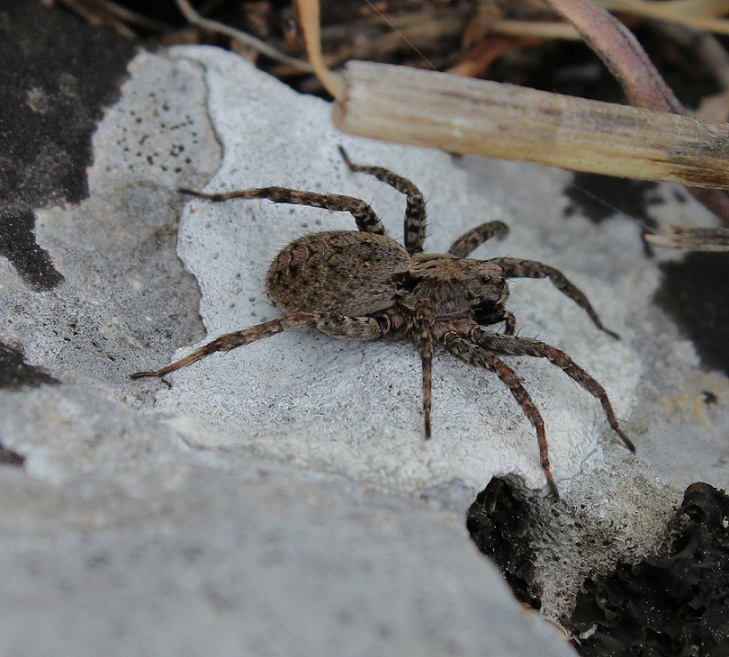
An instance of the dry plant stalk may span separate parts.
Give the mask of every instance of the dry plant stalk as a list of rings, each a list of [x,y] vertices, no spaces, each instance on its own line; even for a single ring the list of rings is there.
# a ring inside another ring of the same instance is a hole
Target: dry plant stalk
[[[690,228],[668,225],[657,232],[645,234],[644,239],[649,243],[654,246],[695,251],[712,252],[729,252],[729,229],[723,228]]]
[[[468,79],[441,73],[363,62],[350,62],[346,68],[344,93],[334,106],[333,119],[339,129],[354,135],[489,157],[529,162],[595,173],[648,180],[676,182],[697,186],[729,188],[729,125],[705,123],[683,116],[570,97],[492,82]]]
[[[729,12],[729,3],[725,0],[597,0],[594,4],[612,12],[617,12],[643,19],[663,21],[680,25],[696,30],[702,30],[722,35],[729,35],[729,20],[719,17],[724,13]],[[575,28],[568,23],[537,20],[516,20],[505,18],[496,20],[490,28],[494,33],[513,36],[551,39],[576,40],[581,38]]]
[[[704,30],[724,35],[729,34],[729,21],[716,17],[729,12],[729,3],[725,0],[663,0],[658,2],[646,0],[599,0],[599,4],[608,10],[637,16],[648,19],[670,21],[699,30]]]
[[[322,56],[320,26],[319,0],[295,0],[296,13],[308,58],[314,72],[327,91],[335,98],[339,97],[342,92],[342,82],[339,76],[331,71],[325,64]]]

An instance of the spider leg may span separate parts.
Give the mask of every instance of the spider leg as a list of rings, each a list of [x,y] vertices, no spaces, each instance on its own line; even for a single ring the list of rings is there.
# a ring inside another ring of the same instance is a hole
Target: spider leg
[[[548,359],[552,363],[560,368],[571,378],[600,402],[611,427],[630,451],[635,453],[635,448],[632,442],[620,428],[615,414],[606,392],[602,386],[588,373],[574,362],[567,354],[552,346],[536,340],[505,335],[493,334],[481,331],[477,338],[477,344],[488,350],[507,355],[539,357]]]
[[[350,317],[328,313],[301,313],[286,316],[244,329],[223,335],[197,349],[187,356],[156,371],[145,371],[132,374],[130,378],[134,379],[152,377],[161,377],[194,363],[216,352],[226,352],[236,348],[282,332],[307,327],[314,328],[332,337],[343,339],[360,340],[372,340],[383,336],[383,328],[376,318],[364,317]]]
[[[431,439],[431,424],[430,419],[432,400],[432,357],[434,351],[432,329],[434,323],[433,304],[430,299],[423,299],[418,303],[415,313],[416,342],[422,363],[422,397],[426,439]]]
[[[564,274],[555,268],[537,261],[511,258],[495,258],[487,261],[502,267],[507,278],[517,277],[534,278],[548,278],[557,289],[571,299],[579,306],[585,310],[598,329],[619,340],[619,335],[605,327],[583,292],[567,279]]]
[[[386,183],[407,196],[407,201],[404,222],[404,243],[409,255],[422,252],[426,230],[426,215],[425,202],[422,194],[418,188],[409,180],[392,172],[386,168],[375,166],[361,165],[352,163],[343,147],[339,146],[340,154],[350,171],[367,173]]]
[[[508,388],[536,431],[541,463],[547,482],[554,497],[559,499],[559,494],[551,473],[548,455],[548,450],[544,422],[539,411],[528,392],[523,386],[522,380],[512,369],[483,347],[474,344],[463,338],[456,337],[446,343],[446,348],[457,357],[466,362],[486,369],[497,374],[501,380]]]
[[[221,202],[234,199],[266,199],[276,203],[296,204],[336,211],[349,212],[355,220],[358,230],[362,232],[386,235],[385,229],[381,221],[370,205],[363,201],[354,197],[337,194],[325,194],[279,187],[266,187],[217,193],[207,193],[181,188],[177,191],[213,202]]]
[[[516,328],[516,317],[512,312],[505,309],[501,309],[491,314],[486,314],[478,316],[478,323],[484,326],[490,326],[504,321],[504,334],[509,335],[514,335]]]
[[[513,313],[505,309],[504,314],[504,321],[505,325],[504,332],[505,335],[513,336],[515,332],[516,326],[516,319]]]
[[[503,238],[509,231],[508,227],[503,221],[491,221],[480,225],[468,231],[457,239],[450,247],[448,253],[455,256],[464,258],[469,256],[475,249],[485,242],[493,237]]]

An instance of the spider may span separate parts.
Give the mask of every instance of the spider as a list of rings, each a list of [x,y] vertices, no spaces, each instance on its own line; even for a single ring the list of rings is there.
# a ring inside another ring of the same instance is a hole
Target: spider
[[[422,397],[425,437],[431,438],[431,377],[434,348],[438,343],[457,358],[495,373],[510,391],[536,431],[541,464],[552,494],[559,496],[550,468],[545,428],[541,414],[515,371],[501,360],[500,356],[528,356],[545,358],[558,367],[600,402],[610,425],[631,452],[635,447],[620,427],[604,388],[563,351],[537,340],[515,335],[516,318],[506,307],[509,278],[549,278],[556,288],[585,310],[596,327],[616,339],[618,335],[604,327],[585,295],[556,268],[536,261],[504,257],[483,260],[467,257],[489,238],[505,236],[509,228],[501,221],[489,221],[463,234],[451,246],[447,254],[423,254],[426,226],[425,200],[415,184],[383,167],[353,164],[342,146],[338,149],[349,171],[368,173],[407,196],[404,224],[404,247],[387,236],[384,226],[369,204],[354,197],[270,187],[210,194],[186,189],[180,191],[215,203],[235,199],[267,199],[275,203],[297,204],[351,213],[358,231],[328,231],[306,235],[287,245],[275,258],[267,274],[266,291],[287,315],[219,337],[160,370],[132,373],[131,378],[161,377],[194,363],[215,352],[224,352],[285,331],[308,327],[338,339],[368,341],[389,336],[414,340],[422,362]],[[504,322],[502,334],[481,328]]]

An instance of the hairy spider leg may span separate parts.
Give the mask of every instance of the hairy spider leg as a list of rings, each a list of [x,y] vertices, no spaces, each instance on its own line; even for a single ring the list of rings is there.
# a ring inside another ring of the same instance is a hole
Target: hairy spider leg
[[[478,323],[483,326],[490,326],[504,321],[504,333],[507,335],[514,335],[516,327],[516,317],[512,312],[502,307],[489,315],[479,316]]]
[[[521,379],[511,368],[487,350],[463,338],[451,336],[451,339],[446,342],[446,347],[452,354],[470,364],[482,367],[495,373],[508,388],[536,431],[541,463],[547,482],[554,497],[558,499],[559,494],[550,469],[546,436],[544,422],[539,411],[528,392],[524,387]]]
[[[385,168],[377,166],[361,165],[352,163],[348,155],[342,146],[338,146],[339,152],[350,171],[368,173],[407,196],[404,223],[404,244],[409,255],[422,252],[426,233],[427,218],[424,198],[418,187],[409,180],[392,172]]]
[[[496,220],[484,223],[468,231],[455,240],[449,249],[448,254],[463,258],[467,257],[477,248],[485,242],[493,237],[502,238],[508,234],[509,228],[504,222]]]
[[[421,299],[416,307],[415,316],[416,342],[421,359],[422,367],[422,400],[426,439],[431,439],[431,419],[430,421],[432,398],[432,359],[434,350],[432,328],[435,322],[433,304],[430,299]]]
[[[505,323],[504,334],[506,335],[513,336],[515,332],[516,326],[516,317],[511,311],[505,310],[504,313],[504,325]]]
[[[216,352],[225,352],[277,334],[286,331],[307,327],[313,328],[334,338],[356,340],[373,340],[383,336],[383,328],[376,318],[368,317],[351,317],[330,313],[301,313],[286,316],[244,329],[223,335],[197,349],[184,358],[170,364],[159,370],[138,372],[129,376],[133,379],[152,377],[161,377],[194,363]]]
[[[217,193],[208,193],[182,188],[177,191],[213,202],[221,202],[236,199],[266,199],[276,203],[295,204],[321,208],[334,211],[349,212],[354,218],[359,231],[381,235],[387,235],[384,226],[379,218],[370,205],[359,199],[350,196],[335,194],[325,194],[279,187],[266,187]]]
[[[553,267],[537,261],[503,257],[491,259],[486,262],[497,264],[502,267],[507,278],[549,278],[552,283],[558,290],[571,299],[579,306],[585,310],[596,327],[616,339],[620,339],[619,335],[605,327],[584,293],[566,278],[563,273]]]
[[[488,350],[507,355],[536,357],[545,358],[561,369],[584,389],[594,397],[599,400],[611,427],[630,451],[635,453],[635,448],[632,442],[621,429],[606,392],[602,386],[589,374],[572,360],[567,354],[552,346],[536,340],[505,335],[492,334],[478,329],[474,336],[478,345]]]

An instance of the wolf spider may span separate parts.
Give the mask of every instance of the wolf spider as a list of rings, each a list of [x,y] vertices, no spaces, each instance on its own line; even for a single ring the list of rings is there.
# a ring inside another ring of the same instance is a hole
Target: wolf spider
[[[387,236],[383,223],[368,204],[354,197],[270,187],[210,194],[184,189],[179,191],[216,203],[233,199],[267,199],[276,203],[297,204],[351,213],[359,231],[329,231],[307,235],[287,245],[275,258],[267,274],[266,291],[286,316],[219,337],[184,358],[158,370],[134,373],[131,378],[160,377],[196,362],[213,353],[227,351],[285,331],[308,327],[338,339],[373,340],[388,336],[413,339],[422,361],[422,399],[426,439],[431,437],[431,367],[435,344],[441,344],[456,357],[495,373],[509,389],[536,431],[541,463],[551,492],[559,496],[549,466],[548,449],[543,418],[517,374],[496,355],[544,357],[561,369],[600,402],[611,427],[632,452],[635,447],[621,429],[604,388],[561,350],[539,341],[514,335],[517,320],[505,306],[508,294],[507,277],[548,278],[556,288],[585,310],[597,328],[617,339],[617,335],[605,328],[585,295],[557,269],[535,261],[502,257],[483,261],[466,257],[490,237],[503,237],[509,230],[502,221],[489,221],[465,233],[452,244],[447,254],[423,254],[427,212],[422,194],[412,182],[381,167],[353,164],[341,146],[339,150],[350,171],[368,173],[407,196],[404,224],[404,247]],[[504,333],[488,332],[481,327],[504,322]]]

